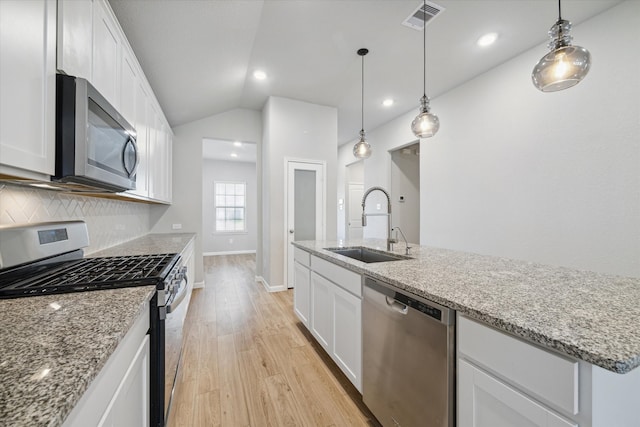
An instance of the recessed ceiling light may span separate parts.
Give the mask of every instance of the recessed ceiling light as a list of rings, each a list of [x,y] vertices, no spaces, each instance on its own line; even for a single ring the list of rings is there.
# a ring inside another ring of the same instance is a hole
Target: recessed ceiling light
[[[238,157],[238,154],[236,153],[231,153],[231,157],[235,157],[234,158]]]
[[[258,80],[262,80],[266,79],[267,76],[265,72],[261,70],[255,70],[253,74],[254,78]]]
[[[382,103],[383,106],[388,107],[393,105],[394,104],[394,100],[392,99],[385,99]]]
[[[235,141],[234,143],[233,141],[233,145],[236,147],[241,147],[242,145],[243,144],[239,141]]]
[[[497,40],[498,36],[498,34],[494,32],[492,32],[484,35],[480,37],[477,41],[477,45],[481,47],[486,47],[491,45]]]

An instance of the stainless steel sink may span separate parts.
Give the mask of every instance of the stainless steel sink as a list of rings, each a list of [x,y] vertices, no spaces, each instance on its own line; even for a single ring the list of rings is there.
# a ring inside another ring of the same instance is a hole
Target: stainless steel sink
[[[341,255],[366,263],[370,263],[394,261],[413,259],[406,256],[384,252],[360,246],[356,247],[338,248],[324,248],[327,250],[337,254]]]

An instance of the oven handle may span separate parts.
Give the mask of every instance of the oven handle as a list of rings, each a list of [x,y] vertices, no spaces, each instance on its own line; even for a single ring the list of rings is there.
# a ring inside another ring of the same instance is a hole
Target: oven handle
[[[166,310],[167,314],[174,312],[178,307],[184,299],[187,293],[188,284],[188,280],[186,271],[184,271],[180,284],[184,283],[184,286],[180,286],[180,290],[178,294],[174,298],[170,305],[166,305]]]

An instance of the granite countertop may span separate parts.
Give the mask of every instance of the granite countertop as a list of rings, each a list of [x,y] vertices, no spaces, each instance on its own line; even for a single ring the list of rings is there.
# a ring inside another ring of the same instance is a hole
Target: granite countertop
[[[61,425],[139,316],[147,309],[147,303],[155,293],[155,286],[137,287],[0,300],[0,368],[0,426],[24,427],[43,426],[53,427]],[[194,238],[195,234],[186,233],[182,234],[151,234],[111,248],[90,254],[89,256],[136,255],[162,253],[180,253]]]
[[[375,263],[368,264],[330,252],[323,248],[356,246],[360,245],[382,250],[386,250],[385,241],[370,239],[352,242],[318,241],[293,242],[295,246],[337,264],[381,280],[408,292],[452,308],[463,314],[535,343],[617,373],[627,373],[640,365],[640,278],[621,277],[521,261],[416,245],[411,251],[412,260]],[[394,252],[404,254],[405,244],[397,244]]]

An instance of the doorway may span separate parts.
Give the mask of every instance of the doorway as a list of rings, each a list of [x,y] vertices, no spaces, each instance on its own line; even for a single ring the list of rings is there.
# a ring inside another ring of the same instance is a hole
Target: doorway
[[[391,156],[391,191],[393,219],[393,226],[399,226],[404,233],[408,241],[412,243],[420,243],[420,148],[419,141],[390,152]]]
[[[293,288],[294,251],[291,243],[295,241],[310,240],[324,240],[325,236],[326,210],[325,183],[324,176],[326,167],[324,162],[316,161],[285,160],[287,177],[285,192],[286,207],[285,214],[285,239],[286,249],[285,282],[288,288]]]
[[[347,240],[361,239],[363,237],[362,218],[362,210],[361,203],[364,190],[364,161],[360,160],[346,166],[346,173],[345,175],[347,186],[345,193],[346,203],[346,236]]]

